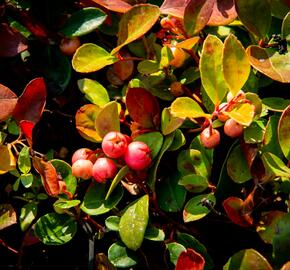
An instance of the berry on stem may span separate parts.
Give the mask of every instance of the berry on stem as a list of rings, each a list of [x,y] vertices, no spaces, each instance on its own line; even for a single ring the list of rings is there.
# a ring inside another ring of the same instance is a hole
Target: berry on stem
[[[127,138],[122,133],[114,131],[107,133],[103,139],[102,144],[102,149],[105,154],[106,155],[111,158],[118,158],[124,155],[125,152],[127,148]]]
[[[224,133],[228,136],[232,138],[235,138],[241,136],[243,133],[243,126],[234,120],[232,119],[228,119],[225,124],[224,127]]]
[[[208,126],[201,132],[200,137],[202,145],[206,148],[210,149],[214,148],[219,144],[220,140],[220,134],[218,130],[213,128],[211,127],[213,126]]]
[[[94,165],[93,164],[93,169],[92,171],[93,177],[96,181],[100,183],[104,183],[107,179],[111,179],[114,178],[117,173],[117,167],[113,160],[112,160],[108,158],[98,158]]]
[[[72,166],[72,174],[76,177],[78,177],[86,180],[92,177],[93,167],[93,163],[89,160],[84,159],[80,159],[76,161],[75,161]]]
[[[72,164],[74,164],[77,160],[84,159],[90,160],[93,164],[95,162],[97,158],[94,151],[88,148],[81,148],[77,150],[76,150],[73,155],[72,158]]]

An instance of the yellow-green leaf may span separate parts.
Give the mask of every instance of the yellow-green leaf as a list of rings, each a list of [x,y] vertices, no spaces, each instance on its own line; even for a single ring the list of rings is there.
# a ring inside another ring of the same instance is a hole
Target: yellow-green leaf
[[[281,147],[283,153],[285,157],[289,160],[290,160],[290,104],[283,112],[280,118],[278,128],[278,135],[279,143]]]
[[[13,170],[16,168],[16,160],[11,150],[11,146],[9,144],[8,146],[4,145],[0,145],[0,174],[4,173],[8,171]]]
[[[283,39],[284,38],[288,41],[290,41],[290,13],[289,11],[283,20],[281,31]]]
[[[248,126],[252,123],[254,116],[255,112],[255,108],[252,104],[246,103],[242,103],[244,104],[239,104],[232,109],[232,110],[228,112],[223,112],[231,118],[242,125],[247,126]]]
[[[243,86],[247,80],[250,73],[250,63],[244,48],[240,41],[232,34],[226,38],[224,43],[223,58],[223,70],[225,79],[227,82],[234,97]]]

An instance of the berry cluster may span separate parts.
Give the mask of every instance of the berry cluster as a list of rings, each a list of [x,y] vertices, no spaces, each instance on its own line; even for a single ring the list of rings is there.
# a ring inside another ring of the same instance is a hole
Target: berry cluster
[[[136,141],[132,141],[130,137],[119,132],[112,131],[108,133],[103,139],[101,147],[102,148],[95,151],[85,148],[78,149],[72,156],[72,172],[74,176],[84,179],[88,179],[92,177],[99,183],[103,183],[115,177],[118,171],[118,165],[124,165],[124,163],[134,172],[139,174],[150,166],[152,161],[150,148],[144,142]],[[95,155],[97,151],[99,155]]]

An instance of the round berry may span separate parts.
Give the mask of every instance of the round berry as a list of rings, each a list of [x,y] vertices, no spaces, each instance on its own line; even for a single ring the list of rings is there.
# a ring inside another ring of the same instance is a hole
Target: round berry
[[[85,148],[81,148],[77,150],[76,150],[73,155],[72,158],[72,164],[73,164],[78,160],[83,159],[87,159],[91,161],[93,163],[97,160],[95,153],[91,149]]]
[[[71,38],[63,38],[59,46],[62,53],[69,56],[73,55],[78,48],[80,47],[81,43],[79,38],[77,37],[73,37]]]
[[[118,158],[124,155],[125,152],[127,148],[127,138],[122,133],[114,131],[107,133],[103,139],[102,144],[102,149],[105,154],[106,155],[111,158]]]
[[[72,174],[76,177],[82,178],[83,179],[87,179],[91,178],[93,170],[93,163],[89,160],[84,159],[80,159],[76,161],[75,161],[72,166]]]
[[[243,125],[239,124],[239,123],[232,119],[228,119],[225,124],[224,127],[224,133],[228,136],[232,138],[235,138],[241,136],[243,133]]]
[[[100,183],[104,183],[107,179],[111,179],[114,178],[117,173],[117,167],[113,160],[112,160],[108,158],[98,158],[94,165],[93,166],[93,177],[96,181]]]
[[[211,127],[207,127],[201,132],[200,137],[202,145],[206,148],[210,149],[214,148],[219,144],[220,140],[220,135],[219,131]]]
[[[125,153],[124,157],[125,161],[129,168],[133,169],[134,170],[143,170],[149,167],[151,164],[152,159],[151,158],[151,152],[149,147],[143,142],[136,141],[129,144]]]

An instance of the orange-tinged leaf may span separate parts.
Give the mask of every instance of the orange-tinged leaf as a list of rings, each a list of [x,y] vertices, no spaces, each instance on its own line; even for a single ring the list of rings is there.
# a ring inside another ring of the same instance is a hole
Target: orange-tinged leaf
[[[113,0],[115,1],[109,0],[91,0],[94,2],[103,7],[107,9],[115,12],[124,13],[131,9],[132,7],[130,4],[124,1],[120,0]]]
[[[290,261],[289,261],[283,265],[281,269],[282,270],[290,270]]]
[[[22,120],[32,121],[30,122],[37,123],[40,119],[42,114],[46,103],[46,86],[43,78],[39,77],[32,80],[27,84],[22,94],[19,98],[13,114],[14,119],[19,122]]]
[[[175,269],[176,270],[203,270],[205,265],[205,260],[201,254],[190,248],[189,247],[186,251],[182,251],[179,256],[177,262]]]
[[[8,171],[13,170],[16,168],[16,159],[13,154],[11,150],[11,145],[9,144],[7,145],[0,145],[0,174],[2,174]]]
[[[285,157],[289,160],[290,160],[290,104],[283,112],[280,118],[278,126],[278,137],[280,146],[283,153]]]
[[[241,89],[247,80],[250,73],[250,68],[251,68],[249,60],[245,50],[243,46],[239,40],[235,36],[231,34],[226,38],[224,43],[223,58],[223,70],[224,76],[230,88],[231,93],[235,96]]]
[[[215,0],[214,6],[213,7],[213,11],[211,15],[210,19],[206,25],[213,26],[227,25],[230,23],[237,17],[237,12],[236,12],[234,0]]]
[[[165,0],[162,5],[161,4],[160,11],[163,13],[161,14],[165,14],[180,18],[183,18],[184,12],[185,7],[188,2],[188,0]]]
[[[134,70],[134,64],[133,60],[126,60],[127,57],[127,59],[131,57],[131,56],[128,52],[124,51],[120,50],[122,51],[119,51],[119,55],[122,57],[122,61],[120,61],[116,62],[113,66],[114,72],[118,78],[122,80],[123,81],[129,78],[132,74]]]
[[[240,103],[242,104],[237,104],[232,110],[228,112],[224,112],[224,114],[229,116],[229,117],[233,119],[237,122],[241,124],[241,125],[248,126],[252,123],[255,113],[255,106],[251,104],[247,103]]]
[[[119,24],[118,41],[118,46],[112,50],[111,55],[116,53],[124,46],[128,44],[141,37],[149,31],[157,21],[159,17],[160,13],[159,7],[154,5],[146,4],[140,4],[132,7],[128,12],[124,13],[121,19]]]
[[[0,121],[4,120],[11,115],[17,103],[17,98],[16,94],[7,87],[1,84],[0,85]]]
[[[279,54],[279,52],[274,49],[265,49],[255,45],[250,45],[246,50],[247,54],[248,54],[251,65],[260,72],[274,80],[284,83],[290,83],[290,53],[283,54]]]
[[[217,37],[213,35],[208,35],[204,42],[200,62],[200,72],[202,84],[208,96],[212,101],[215,105],[219,105],[226,94],[229,90],[228,86],[225,80],[222,70],[222,55],[224,47],[222,41]]]
[[[91,104],[87,104],[83,106],[76,112],[75,119],[76,123],[76,127],[81,136],[86,139],[93,142],[100,142],[102,141],[102,137],[97,133],[95,126],[95,122],[97,114],[99,113],[101,109],[97,105]]]
[[[181,48],[187,50],[191,50],[194,46],[200,42],[200,37],[196,36],[195,37],[189,38],[183,41],[176,44],[176,47]]]

